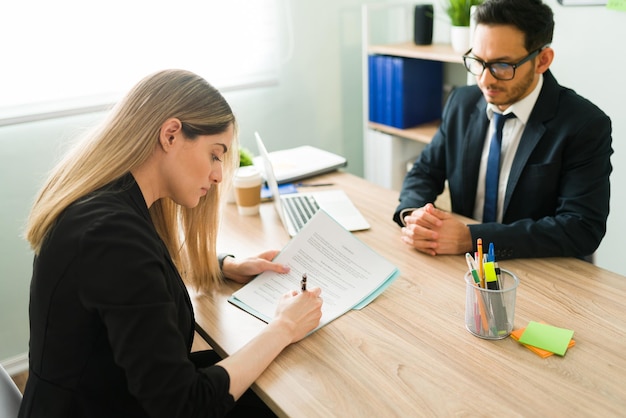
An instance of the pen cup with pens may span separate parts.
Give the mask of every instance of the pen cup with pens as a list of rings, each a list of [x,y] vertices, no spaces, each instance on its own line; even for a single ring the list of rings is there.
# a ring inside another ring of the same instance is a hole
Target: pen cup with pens
[[[468,331],[477,336],[486,339],[503,339],[510,335],[513,328],[516,294],[519,281],[516,275],[506,269],[499,269],[499,274],[493,286],[482,287],[475,280],[475,273],[470,270],[465,274],[466,294],[465,324]]]

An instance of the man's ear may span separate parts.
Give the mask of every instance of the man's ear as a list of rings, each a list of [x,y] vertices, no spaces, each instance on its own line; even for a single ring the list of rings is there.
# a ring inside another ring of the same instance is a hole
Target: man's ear
[[[549,68],[554,58],[554,50],[549,47],[544,48],[539,54],[537,58],[537,62],[536,73],[541,74],[545,73]]]
[[[159,142],[164,151],[168,151],[175,144],[178,139],[182,138],[182,124],[179,119],[175,118],[170,118],[165,121],[162,125],[160,129],[159,138]]]

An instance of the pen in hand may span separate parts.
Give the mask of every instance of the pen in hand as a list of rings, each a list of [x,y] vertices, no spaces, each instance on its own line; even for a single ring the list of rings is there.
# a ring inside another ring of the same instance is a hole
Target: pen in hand
[[[307,274],[305,273],[303,273],[301,281],[301,291],[303,292],[307,290],[306,288],[307,282]]]

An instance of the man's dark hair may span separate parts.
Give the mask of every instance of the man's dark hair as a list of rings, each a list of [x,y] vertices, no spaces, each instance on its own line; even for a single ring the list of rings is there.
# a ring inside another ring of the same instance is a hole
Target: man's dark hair
[[[510,25],[514,26],[525,34],[525,48],[530,52],[552,42],[554,27],[553,13],[550,7],[539,0],[487,0],[482,5],[478,6],[474,14],[474,18],[477,24],[492,25]]]

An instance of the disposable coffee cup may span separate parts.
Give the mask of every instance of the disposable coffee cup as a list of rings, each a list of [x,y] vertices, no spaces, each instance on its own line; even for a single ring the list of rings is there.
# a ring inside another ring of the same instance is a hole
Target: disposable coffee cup
[[[502,339],[508,337],[513,329],[516,297],[516,290],[520,280],[510,271],[501,268],[498,281],[497,289],[481,288],[475,282],[471,272],[465,273],[466,293],[465,324],[468,331],[476,336],[486,339]]]
[[[261,188],[263,180],[260,171],[254,166],[244,166],[237,169],[234,179],[233,184],[235,192],[235,199],[239,214],[244,215],[254,215],[259,213],[259,209],[261,198]]]

